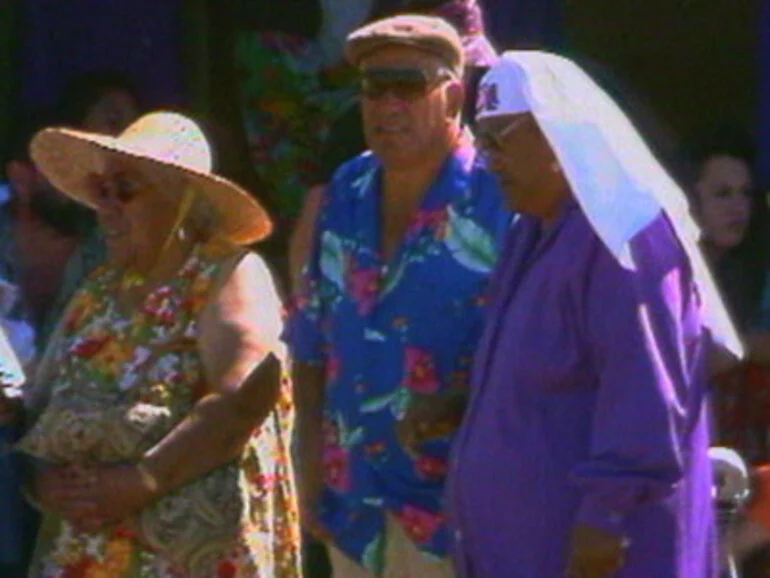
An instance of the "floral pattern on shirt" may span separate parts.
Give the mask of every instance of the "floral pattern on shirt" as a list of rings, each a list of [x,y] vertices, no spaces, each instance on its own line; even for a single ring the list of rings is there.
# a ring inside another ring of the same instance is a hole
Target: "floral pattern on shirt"
[[[477,162],[472,147],[461,147],[449,157],[431,188],[427,192],[398,252],[386,263],[380,251],[380,164],[369,152],[341,167],[327,191],[319,218],[317,245],[288,326],[287,338],[296,360],[326,363],[327,391],[323,426],[326,487],[320,514],[321,521],[332,533],[336,546],[376,574],[382,574],[385,546],[385,511],[390,512],[424,553],[444,558],[450,543],[442,502],[450,437],[424,444],[414,456],[401,447],[395,433],[396,422],[403,417],[413,395],[436,395],[452,387],[467,387],[472,359],[482,326],[487,280],[497,261],[498,250],[511,221],[495,179]]]

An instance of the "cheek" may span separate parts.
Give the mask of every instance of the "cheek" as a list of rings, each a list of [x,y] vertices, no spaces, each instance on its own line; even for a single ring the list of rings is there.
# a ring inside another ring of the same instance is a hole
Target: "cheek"
[[[731,246],[740,241],[745,232],[733,227],[729,221],[731,213],[727,203],[713,200],[704,204],[701,213],[701,225],[707,238],[709,238],[718,245],[726,244]]]
[[[718,235],[720,231],[722,220],[722,211],[720,210],[719,203],[713,200],[705,200],[701,203],[700,212],[700,217],[701,225],[707,234],[713,236]]]

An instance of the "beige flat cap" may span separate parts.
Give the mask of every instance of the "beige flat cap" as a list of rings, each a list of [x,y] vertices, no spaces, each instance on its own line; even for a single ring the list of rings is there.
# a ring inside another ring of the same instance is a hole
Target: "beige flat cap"
[[[348,36],[344,54],[353,65],[358,66],[363,58],[378,48],[389,45],[402,45],[414,47],[436,55],[442,59],[458,77],[462,78],[464,63],[464,50],[461,38],[454,27],[441,18],[429,16],[413,15],[400,15],[379,20],[357,29]]]

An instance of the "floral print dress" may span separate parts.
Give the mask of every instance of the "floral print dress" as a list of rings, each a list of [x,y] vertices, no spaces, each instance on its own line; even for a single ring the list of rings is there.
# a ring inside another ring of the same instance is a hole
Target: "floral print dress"
[[[48,400],[30,432],[20,441],[20,449],[40,459],[59,464],[111,463],[139,458],[186,416],[202,394],[203,367],[197,348],[197,320],[212,295],[223,264],[232,256],[211,245],[198,246],[172,281],[153,290],[137,310],[124,311],[115,300],[121,276],[109,267],[96,270],[75,297],[49,353],[52,370]],[[288,449],[293,417],[290,382],[284,378],[278,405],[252,436],[240,459],[217,469],[155,502],[126,524],[91,535],[77,532],[69,523],[46,512],[31,576],[39,578],[180,578],[184,577],[227,578],[297,578],[300,574],[298,516]]]

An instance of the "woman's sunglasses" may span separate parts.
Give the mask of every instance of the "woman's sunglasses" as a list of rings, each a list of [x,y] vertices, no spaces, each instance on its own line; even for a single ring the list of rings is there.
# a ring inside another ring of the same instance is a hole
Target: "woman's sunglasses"
[[[93,194],[95,201],[105,201],[110,199],[114,199],[124,205],[128,204],[136,198],[142,187],[139,183],[136,183],[126,175],[118,174],[108,176],[104,175],[92,174],[90,177]]]
[[[390,94],[403,101],[410,102],[423,97],[427,94],[441,82],[448,80],[454,77],[448,69],[440,69],[434,72],[430,72],[420,68],[371,68],[362,70],[360,80],[360,91],[363,96],[369,99],[378,99]]]

